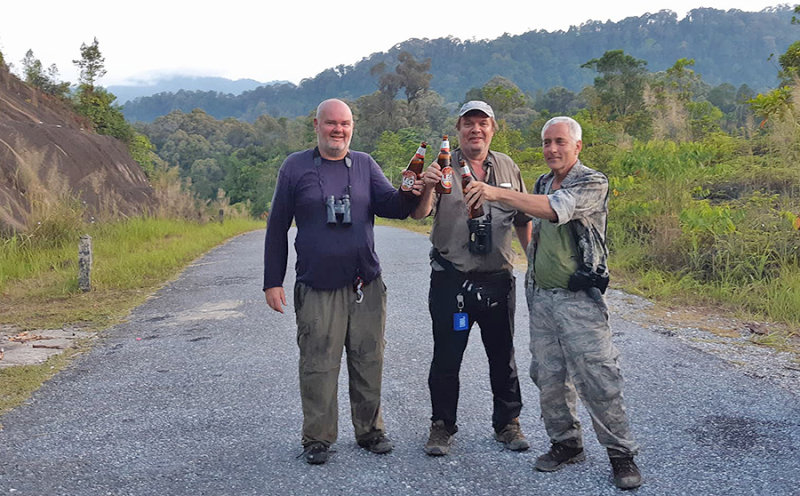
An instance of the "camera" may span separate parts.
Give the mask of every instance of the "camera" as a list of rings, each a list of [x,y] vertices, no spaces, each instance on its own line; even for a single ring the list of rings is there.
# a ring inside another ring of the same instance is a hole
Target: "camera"
[[[352,221],[351,218],[350,199],[349,195],[345,194],[338,200],[332,195],[326,198],[327,225],[334,225],[341,224],[344,225],[351,225]]]
[[[488,215],[474,219],[468,219],[469,237],[469,242],[468,247],[470,253],[484,255],[490,253],[492,248],[492,238],[491,217]]]
[[[575,273],[570,276],[568,283],[568,289],[571,291],[587,290],[593,288],[597,288],[604,295],[609,283],[609,278],[605,265],[599,265],[594,271],[588,266],[583,265]]]

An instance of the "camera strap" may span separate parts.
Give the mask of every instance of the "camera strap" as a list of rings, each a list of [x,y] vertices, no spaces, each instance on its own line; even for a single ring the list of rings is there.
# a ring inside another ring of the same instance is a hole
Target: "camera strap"
[[[312,154],[313,163],[314,163],[317,174],[323,205],[326,205],[326,198],[324,187],[324,182],[321,173],[322,158],[318,147],[315,147]],[[351,179],[352,160],[349,151],[342,161],[343,161],[347,171],[347,185],[345,194],[350,195],[352,190]]]

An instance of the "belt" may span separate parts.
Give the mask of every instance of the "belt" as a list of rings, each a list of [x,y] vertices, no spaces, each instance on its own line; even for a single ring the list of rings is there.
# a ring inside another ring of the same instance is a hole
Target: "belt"
[[[446,259],[433,247],[430,253],[431,258],[444,268],[443,272],[451,276],[478,282],[501,282],[512,279],[512,272],[507,270],[493,271],[472,271],[466,272],[458,271],[452,263]]]

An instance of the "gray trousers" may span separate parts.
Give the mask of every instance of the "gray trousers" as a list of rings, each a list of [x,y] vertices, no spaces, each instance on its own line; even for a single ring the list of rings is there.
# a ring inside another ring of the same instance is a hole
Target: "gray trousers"
[[[381,390],[383,359],[385,344],[386,286],[379,277],[363,287],[364,297],[362,303],[356,303],[356,296],[351,286],[335,290],[316,290],[299,282],[294,285],[294,303],[298,328],[297,339],[300,352],[299,377],[303,417],[302,441],[304,446],[316,441],[329,445],[336,441],[338,430],[338,380],[343,348],[347,353],[351,415],[357,440],[366,440],[385,432],[381,409]]]
[[[612,343],[607,308],[602,298],[596,301],[583,291],[575,292],[562,289],[534,289],[528,289],[532,361],[530,371],[533,381],[539,389],[542,418],[551,441],[574,447],[583,447],[581,426],[576,414],[578,394],[590,415],[599,443],[608,449],[611,456],[631,456],[637,454],[638,448],[630,432],[623,399],[623,380],[618,364],[619,352]]]

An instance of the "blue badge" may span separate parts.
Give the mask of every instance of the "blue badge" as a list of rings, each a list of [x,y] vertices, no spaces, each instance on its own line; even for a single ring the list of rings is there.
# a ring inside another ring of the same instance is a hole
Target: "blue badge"
[[[468,330],[469,326],[469,321],[468,314],[459,312],[453,315],[453,326],[455,331],[461,331]]]

